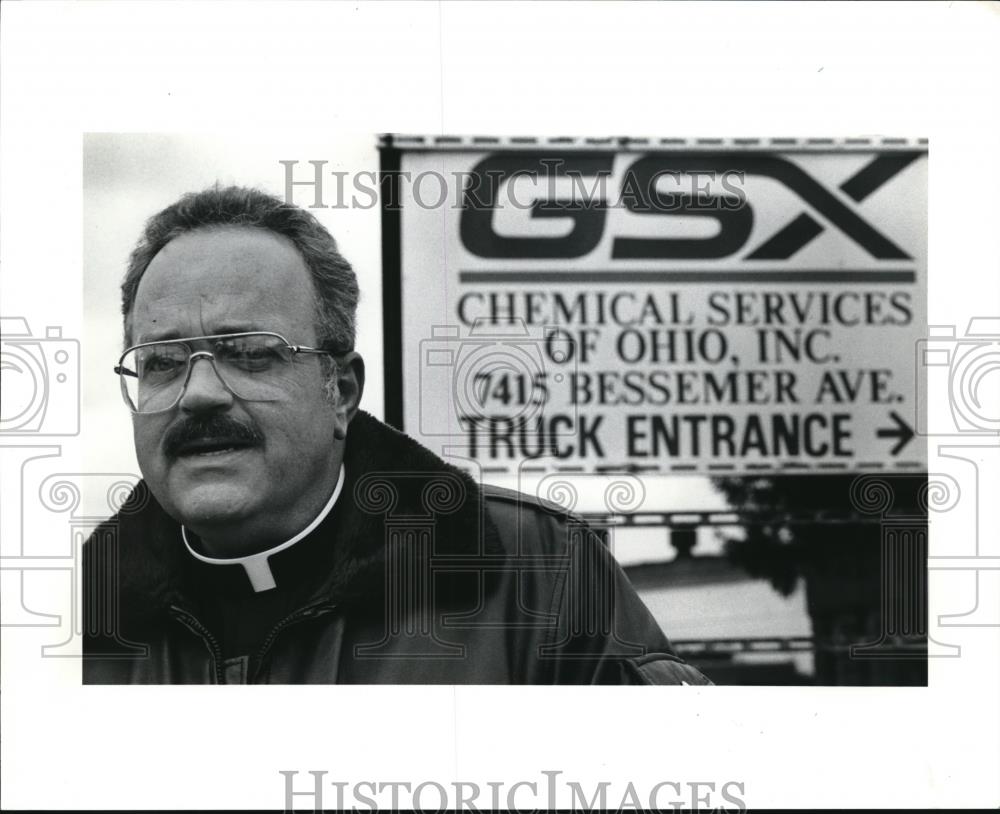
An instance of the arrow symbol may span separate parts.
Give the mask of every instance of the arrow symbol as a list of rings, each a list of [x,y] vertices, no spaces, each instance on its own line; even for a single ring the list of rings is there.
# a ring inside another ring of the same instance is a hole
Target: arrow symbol
[[[896,427],[882,428],[876,430],[876,436],[879,438],[895,438],[899,439],[890,452],[891,456],[896,456],[903,448],[915,435],[913,429],[894,411],[890,411],[889,416],[895,423]]]

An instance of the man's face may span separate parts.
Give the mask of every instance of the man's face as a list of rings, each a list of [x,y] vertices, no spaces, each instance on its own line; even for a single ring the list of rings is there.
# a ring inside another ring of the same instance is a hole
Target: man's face
[[[353,391],[353,404],[345,406],[342,392],[334,403],[325,393],[323,357],[310,354],[294,355],[286,385],[273,401],[249,401],[237,397],[225,387],[208,359],[194,359],[185,391],[179,403],[167,412],[134,416],[134,435],[139,466],[152,492],[168,513],[200,535],[212,555],[235,556],[265,549],[297,533],[313,519],[330,496],[339,473],[343,435],[359,394]],[[132,315],[132,343],[249,331],[272,331],[294,344],[316,347],[314,291],[305,262],[289,240],[260,228],[228,227],[189,232],[169,242],[151,261],[139,284]],[[249,431],[240,442],[230,446],[225,438],[238,437],[232,421]],[[177,438],[195,438],[179,445]]]

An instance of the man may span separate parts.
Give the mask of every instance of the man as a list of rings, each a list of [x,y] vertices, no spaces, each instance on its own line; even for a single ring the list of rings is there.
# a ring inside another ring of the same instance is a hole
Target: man
[[[699,673],[681,662],[601,541],[577,519],[513,493],[486,490],[426,449],[358,409],[366,379],[363,361],[354,349],[357,278],[327,231],[306,211],[249,188],[215,188],[186,196],[148,221],[122,284],[126,350],[115,368],[131,413],[142,482],[116,516],[100,527],[84,547],[85,683],[708,683]]]

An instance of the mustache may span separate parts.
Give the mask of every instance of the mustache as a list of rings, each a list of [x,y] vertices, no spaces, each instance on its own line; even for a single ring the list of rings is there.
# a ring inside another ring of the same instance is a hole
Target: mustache
[[[164,435],[163,448],[169,456],[176,456],[188,445],[195,442],[226,442],[249,446],[262,444],[264,440],[263,434],[252,424],[243,422],[224,414],[191,416],[173,425]]]

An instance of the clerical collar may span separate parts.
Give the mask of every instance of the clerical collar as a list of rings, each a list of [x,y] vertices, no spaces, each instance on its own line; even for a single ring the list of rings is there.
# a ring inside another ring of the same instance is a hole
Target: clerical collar
[[[181,525],[181,535],[188,552],[199,562],[214,566],[231,566],[238,565],[242,567],[254,591],[258,593],[275,588],[277,584],[269,560],[273,556],[289,549],[316,529],[331,512],[342,490],[345,479],[345,468],[341,465],[338,480],[330,498],[319,513],[308,526],[291,538],[269,549],[247,556],[231,558],[215,558],[199,553],[190,542],[185,528]]]

